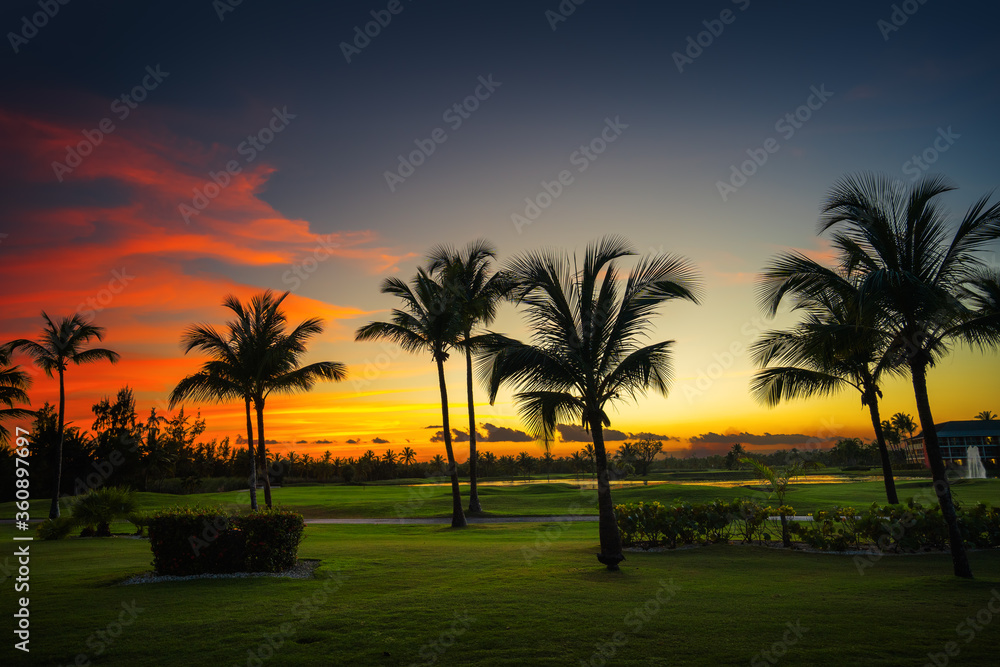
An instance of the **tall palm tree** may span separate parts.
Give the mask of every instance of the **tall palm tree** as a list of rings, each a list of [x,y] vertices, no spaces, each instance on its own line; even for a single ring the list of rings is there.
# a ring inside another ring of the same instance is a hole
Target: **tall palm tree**
[[[25,371],[20,370],[20,366],[11,365],[10,350],[5,346],[0,346],[0,405],[8,406],[0,410],[0,421],[25,418],[33,416],[35,411],[15,406],[16,403],[31,404],[26,390],[31,386],[31,379]],[[0,422],[0,444],[5,445],[10,439],[10,431]]]
[[[878,382],[884,372],[894,370],[889,364],[893,359],[885,355],[889,339],[879,327],[879,311],[871,304],[863,302],[855,285],[839,272],[827,268],[799,253],[781,253],[763,271],[760,286],[761,305],[772,318],[785,300],[792,301],[792,307],[805,313],[804,319],[790,329],[765,332],[751,347],[751,355],[760,369],[751,380],[751,394],[761,403],[773,408],[783,400],[826,395],[851,387],[861,393],[861,404],[868,407],[880,455],[886,496],[890,505],[898,503],[890,458],[878,406],[881,393]]]
[[[567,254],[548,251],[526,253],[510,263],[507,271],[516,285],[511,296],[527,310],[526,317],[534,335],[531,345],[497,334],[486,335],[479,346],[484,355],[481,368],[493,404],[501,385],[510,384],[515,390],[514,400],[529,431],[545,443],[553,439],[557,422],[577,418],[592,435],[597,471],[600,548],[599,561],[613,571],[624,558],[612,501],[603,428],[611,424],[605,408],[609,402],[626,396],[634,398],[651,387],[666,396],[671,378],[671,340],[640,347],[649,334],[651,317],[663,303],[677,298],[698,303],[696,271],[682,258],[665,254],[643,259],[630,272],[626,281],[621,281],[616,259],[635,254],[623,238],[610,236],[588,245],[581,269]]]
[[[254,295],[246,305],[230,294],[223,303],[236,314],[240,322],[240,345],[244,346],[252,376],[251,381],[251,392],[257,419],[257,465],[263,470],[266,507],[272,507],[270,480],[267,468],[266,442],[264,428],[264,414],[266,399],[273,393],[292,393],[309,391],[317,381],[343,381],[347,374],[346,366],[341,362],[323,361],[300,367],[300,356],[305,353],[307,340],[323,332],[324,328],[321,318],[308,318],[286,333],[287,317],[280,307],[290,291],[277,296],[270,290]]]
[[[955,576],[973,577],[962,539],[931,410],[927,386],[927,371],[959,341],[981,350],[1000,346],[1000,317],[987,299],[977,299],[975,289],[970,297],[969,285],[986,266],[978,255],[1000,236],[1000,203],[989,204],[989,194],[974,203],[953,230],[937,197],[956,188],[939,176],[923,178],[909,188],[885,176],[867,173],[843,178],[834,185],[824,205],[819,230],[833,232],[833,241],[845,269],[860,280],[859,291],[868,299],[876,300],[888,315],[884,320],[893,340],[893,349],[907,366],[912,381],[923,439],[942,513],[947,523]]]
[[[245,407],[247,442],[251,469],[249,481],[251,509],[258,510],[256,490],[257,478],[251,405],[253,397],[253,361],[251,357],[249,320],[241,320],[227,322],[225,335],[209,325],[191,325],[182,336],[182,344],[185,354],[195,349],[210,356],[197,373],[187,376],[178,383],[171,393],[169,400],[170,410],[186,399],[220,402],[242,398]]]
[[[495,318],[499,303],[510,288],[509,282],[502,272],[490,273],[491,261],[497,256],[494,247],[486,240],[478,240],[471,243],[460,253],[448,246],[438,246],[429,253],[430,271],[439,278],[446,290],[454,297],[461,321],[462,341],[465,345],[469,426],[469,476],[470,480],[469,499],[469,512],[482,512],[477,485],[478,474],[477,437],[474,406],[472,348],[469,344],[473,329],[479,326],[489,326]]]
[[[987,421],[992,421],[997,419],[997,414],[989,410],[984,410],[977,414],[975,417],[976,420]]]
[[[52,520],[60,516],[58,500],[60,491],[62,467],[62,455],[65,432],[65,383],[64,376],[70,362],[77,365],[105,360],[116,363],[120,358],[117,352],[102,348],[83,349],[93,338],[102,342],[105,329],[89,323],[78,314],[62,318],[57,324],[43,311],[42,316],[46,323],[38,342],[26,339],[17,339],[5,345],[8,354],[20,349],[49,377],[53,377],[53,371],[58,372],[59,382],[58,445],[53,449],[53,493],[49,515]]]
[[[397,278],[389,278],[382,284],[381,293],[394,295],[403,301],[403,309],[393,309],[390,322],[372,322],[358,329],[355,340],[362,341],[385,339],[393,342],[410,352],[429,352],[437,367],[441,402],[443,435],[448,463],[448,472],[451,478],[453,502],[452,527],[466,527],[466,522],[461,500],[457,468],[452,445],[447,393],[444,371],[444,362],[449,358],[449,351],[459,339],[462,332],[462,322],[454,305],[453,297],[447,293],[444,287],[424,269],[420,269],[409,285]]]

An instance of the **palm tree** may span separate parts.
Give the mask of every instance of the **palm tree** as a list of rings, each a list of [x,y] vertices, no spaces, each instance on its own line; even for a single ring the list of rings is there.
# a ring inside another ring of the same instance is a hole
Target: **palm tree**
[[[471,243],[460,253],[448,246],[438,246],[430,251],[430,272],[438,276],[446,290],[454,297],[461,321],[462,341],[465,347],[469,425],[469,476],[470,480],[469,499],[469,512],[482,512],[477,485],[478,474],[477,437],[474,406],[472,348],[469,344],[473,329],[478,326],[487,326],[494,320],[499,303],[511,286],[502,272],[490,273],[491,260],[495,259],[496,251],[490,243],[484,240],[478,240]]]
[[[917,425],[912,416],[907,413],[897,412],[890,419],[892,425],[901,436],[904,432],[908,434],[908,439],[912,442],[914,432],[917,430]]]
[[[908,188],[885,176],[865,174],[844,177],[834,185],[823,207],[820,230],[833,230],[833,244],[838,248],[844,268],[860,281],[859,292],[878,303],[887,315],[883,321],[893,340],[893,350],[908,368],[912,383],[926,452],[942,512],[947,524],[955,576],[972,577],[958,522],[930,406],[926,378],[928,368],[947,353],[957,340],[983,350],[1000,346],[1000,315],[991,301],[988,276],[981,276],[986,266],[978,255],[1000,236],[1000,203],[989,204],[988,194],[971,206],[952,233],[948,226],[948,217],[935,198],[955,188],[939,176],[925,177]],[[971,283],[985,287],[980,293],[970,288]]]
[[[790,329],[765,332],[751,347],[751,356],[760,369],[751,380],[751,394],[761,403],[773,408],[783,400],[828,395],[851,386],[861,393],[861,404],[868,407],[880,455],[886,496],[890,505],[898,503],[890,458],[878,406],[880,396],[879,380],[884,372],[894,370],[890,363],[893,359],[885,355],[889,340],[879,327],[879,310],[863,301],[855,285],[841,273],[827,268],[799,253],[782,253],[763,271],[760,292],[762,305],[769,316],[774,317],[785,298],[793,302],[793,308],[805,312],[805,318]]]
[[[49,378],[53,377],[53,371],[58,372],[60,393],[58,421],[58,444],[53,450],[53,486],[49,517],[54,520],[60,516],[58,501],[61,483],[62,455],[65,432],[65,385],[64,376],[70,362],[77,365],[105,360],[115,363],[120,359],[118,353],[102,348],[82,349],[92,339],[103,340],[104,328],[90,324],[78,314],[64,318],[57,324],[43,311],[42,316],[46,323],[38,342],[25,339],[17,339],[4,346],[9,355],[20,348]]]
[[[266,439],[264,433],[264,411],[267,398],[273,393],[292,393],[309,391],[317,381],[343,381],[346,377],[346,366],[341,362],[323,361],[300,367],[299,357],[306,351],[306,341],[324,331],[321,318],[307,318],[288,333],[285,326],[287,319],[280,306],[290,292],[286,291],[277,297],[270,289],[251,298],[248,304],[244,304],[233,296],[228,296],[223,304],[236,314],[240,323],[239,332],[241,346],[251,372],[251,392],[257,419],[257,465],[263,470],[266,507],[272,507],[270,480],[267,468]]]
[[[401,457],[403,464],[409,466],[416,462],[416,452],[411,447],[407,446],[403,448],[401,453]]]
[[[493,476],[497,460],[496,455],[489,451],[483,451],[477,455],[483,466],[484,476]]]
[[[517,457],[517,467],[526,475],[526,479],[530,482],[530,474],[534,467],[535,459],[527,452],[521,451]]]
[[[8,407],[0,409],[0,422],[4,420],[26,418],[34,415],[34,411],[25,408],[15,407],[15,403],[31,404],[26,390],[31,386],[31,379],[27,373],[21,370],[19,366],[11,365],[10,350],[5,346],[0,346],[0,404]],[[0,446],[6,445],[10,439],[10,432],[1,422],[0,425]]]
[[[535,343],[527,344],[495,333],[482,340],[484,378],[488,381],[492,404],[501,385],[512,384],[523,421],[536,437],[546,443],[552,440],[558,421],[577,418],[592,435],[596,459],[599,511],[600,561],[613,571],[624,558],[612,502],[603,429],[611,423],[604,407],[612,400],[645,392],[651,387],[666,396],[671,378],[671,340],[640,347],[639,342],[647,337],[651,318],[660,305],[672,299],[684,299],[697,303],[695,272],[684,259],[666,254],[641,260],[632,270],[622,286],[615,260],[634,254],[625,240],[613,235],[588,245],[581,270],[566,254],[547,251],[526,253],[509,264],[509,274],[516,285],[512,294],[516,302],[525,307]]]
[[[186,399],[221,402],[236,399],[243,399],[245,408],[248,452],[251,466],[249,483],[251,509],[258,510],[256,493],[257,479],[251,404],[253,397],[253,366],[250,325],[247,319],[227,322],[225,335],[209,325],[191,325],[182,336],[182,344],[185,354],[196,349],[210,357],[198,372],[182,379],[172,391],[169,400],[170,410]],[[229,298],[222,304],[229,307]]]
[[[992,421],[997,419],[997,415],[989,410],[984,410],[977,414],[975,417],[976,420],[988,421]]]
[[[356,331],[356,340],[361,341],[384,339],[394,342],[409,352],[428,351],[437,367],[441,400],[443,437],[448,461],[448,472],[451,478],[453,502],[452,527],[466,527],[466,522],[461,500],[457,467],[452,446],[447,393],[444,371],[444,363],[449,356],[449,350],[459,339],[462,323],[451,297],[440,283],[423,269],[419,269],[417,274],[408,285],[398,278],[389,278],[382,285],[380,292],[393,295],[403,300],[403,309],[392,309],[391,322],[371,322]]]

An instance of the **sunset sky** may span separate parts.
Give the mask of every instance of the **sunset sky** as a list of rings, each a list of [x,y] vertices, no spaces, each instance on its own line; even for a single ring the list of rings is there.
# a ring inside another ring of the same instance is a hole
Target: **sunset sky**
[[[625,438],[650,433],[680,454],[726,451],[736,441],[761,449],[828,444],[843,436],[874,436],[857,393],[764,409],[747,395],[752,367],[744,351],[768,323],[755,302],[754,281],[769,257],[789,247],[829,260],[829,245],[816,234],[819,205],[835,180],[846,173],[876,169],[907,183],[925,173],[944,173],[961,188],[944,199],[956,216],[998,184],[1000,65],[994,41],[1000,8],[995,2],[842,2],[768,6],[756,0],[708,3],[534,2],[210,2],[72,2],[46,17],[36,2],[3,2],[0,19],[5,35],[0,131],[4,152],[0,182],[0,341],[39,335],[43,310],[55,318],[80,312],[108,330],[103,345],[121,353],[121,363],[73,367],[67,372],[68,420],[90,429],[93,403],[127,385],[136,391],[139,412],[165,411],[168,392],[202,360],[179,349],[180,333],[191,323],[222,324],[229,316],[220,303],[230,292],[244,299],[265,288],[293,293],[285,302],[291,321],[319,315],[328,325],[305,361],[334,360],[348,364],[350,380],[268,402],[267,428],[275,450],[346,455],[412,446],[424,460],[444,450],[434,438],[442,419],[431,357],[409,355],[388,344],[353,342],[354,330],[397,305],[378,290],[386,276],[411,277],[431,246],[487,238],[505,259],[541,245],[581,252],[587,242],[612,232],[629,238],[639,253],[671,252],[686,255],[704,276],[703,304],[669,303],[656,321],[655,339],[675,339],[675,381],[671,394],[617,404],[608,437],[612,449]],[[958,349],[929,373],[932,407],[938,423],[1000,408],[999,357]],[[507,392],[491,407],[478,389],[481,450],[542,452],[523,431]],[[208,419],[208,437],[237,437],[243,425],[242,404],[189,406]],[[456,355],[448,365],[452,425],[465,429],[464,368]],[[908,380],[886,383],[882,413],[916,412]],[[31,406],[58,399],[57,383],[36,371]],[[505,305],[492,329],[527,336],[516,309]],[[580,448],[586,435],[571,425],[553,451],[559,456]]]

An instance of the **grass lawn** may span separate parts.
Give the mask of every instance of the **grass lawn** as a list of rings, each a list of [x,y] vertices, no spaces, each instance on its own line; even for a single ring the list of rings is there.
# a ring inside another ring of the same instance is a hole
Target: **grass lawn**
[[[320,665],[603,664],[594,651],[614,652],[607,664],[701,664],[768,663],[760,651],[784,652],[783,664],[925,664],[928,652],[941,654],[952,641],[960,652],[955,664],[995,664],[999,617],[975,630],[960,622],[979,613],[982,623],[992,595],[1000,607],[1000,551],[971,552],[975,581],[952,578],[948,556],[886,556],[860,574],[851,556],[781,552],[760,547],[718,546],[660,553],[630,553],[620,573],[608,573],[596,563],[596,527],[592,524],[475,525],[461,531],[439,526],[358,525],[308,526],[299,557],[321,560],[317,579],[212,579],[128,586],[116,582],[150,568],[151,554],[146,540],[118,538],[31,542],[31,664],[71,664],[82,654],[90,664],[177,665]],[[15,608],[13,586],[7,580],[2,592],[4,614]],[[0,540],[11,546],[12,526],[2,526]],[[4,653],[27,665],[21,653],[6,647]]]
[[[352,518],[445,517],[451,514],[451,487],[430,485],[402,486],[375,485],[366,486],[317,485],[277,488],[272,492],[275,504],[301,512],[307,518]],[[546,516],[570,514],[596,514],[596,490],[581,491],[569,482],[512,486],[482,486],[479,491],[485,515],[502,516]],[[883,482],[795,484],[789,487],[786,500],[800,515],[836,505],[864,507],[874,502],[885,503]],[[615,502],[659,501],[666,504],[677,500],[699,502],[748,496],[767,501],[767,494],[748,486],[731,488],[686,484],[664,484],[645,486],[614,487],[613,492]],[[249,494],[246,490],[222,493],[183,495],[137,493],[140,508],[149,510],[176,505],[220,505],[240,508],[249,507]],[[971,505],[980,501],[1000,506],[1000,479],[962,480],[952,485],[954,497],[959,501]],[[930,489],[930,480],[897,480],[897,492],[902,502],[911,497],[919,497]],[[47,516],[49,501],[35,498],[32,502],[32,517],[39,520]],[[14,503],[0,503],[0,517],[14,517]],[[463,484],[463,496],[467,504],[468,486]],[[263,505],[263,493],[258,493],[258,500]]]

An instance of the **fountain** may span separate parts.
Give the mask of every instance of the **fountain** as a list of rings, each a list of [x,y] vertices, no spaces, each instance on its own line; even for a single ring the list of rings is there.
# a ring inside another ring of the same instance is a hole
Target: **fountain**
[[[976,446],[969,446],[967,449],[967,464],[965,474],[965,479],[982,479],[986,478],[985,469],[980,456],[979,448]]]

